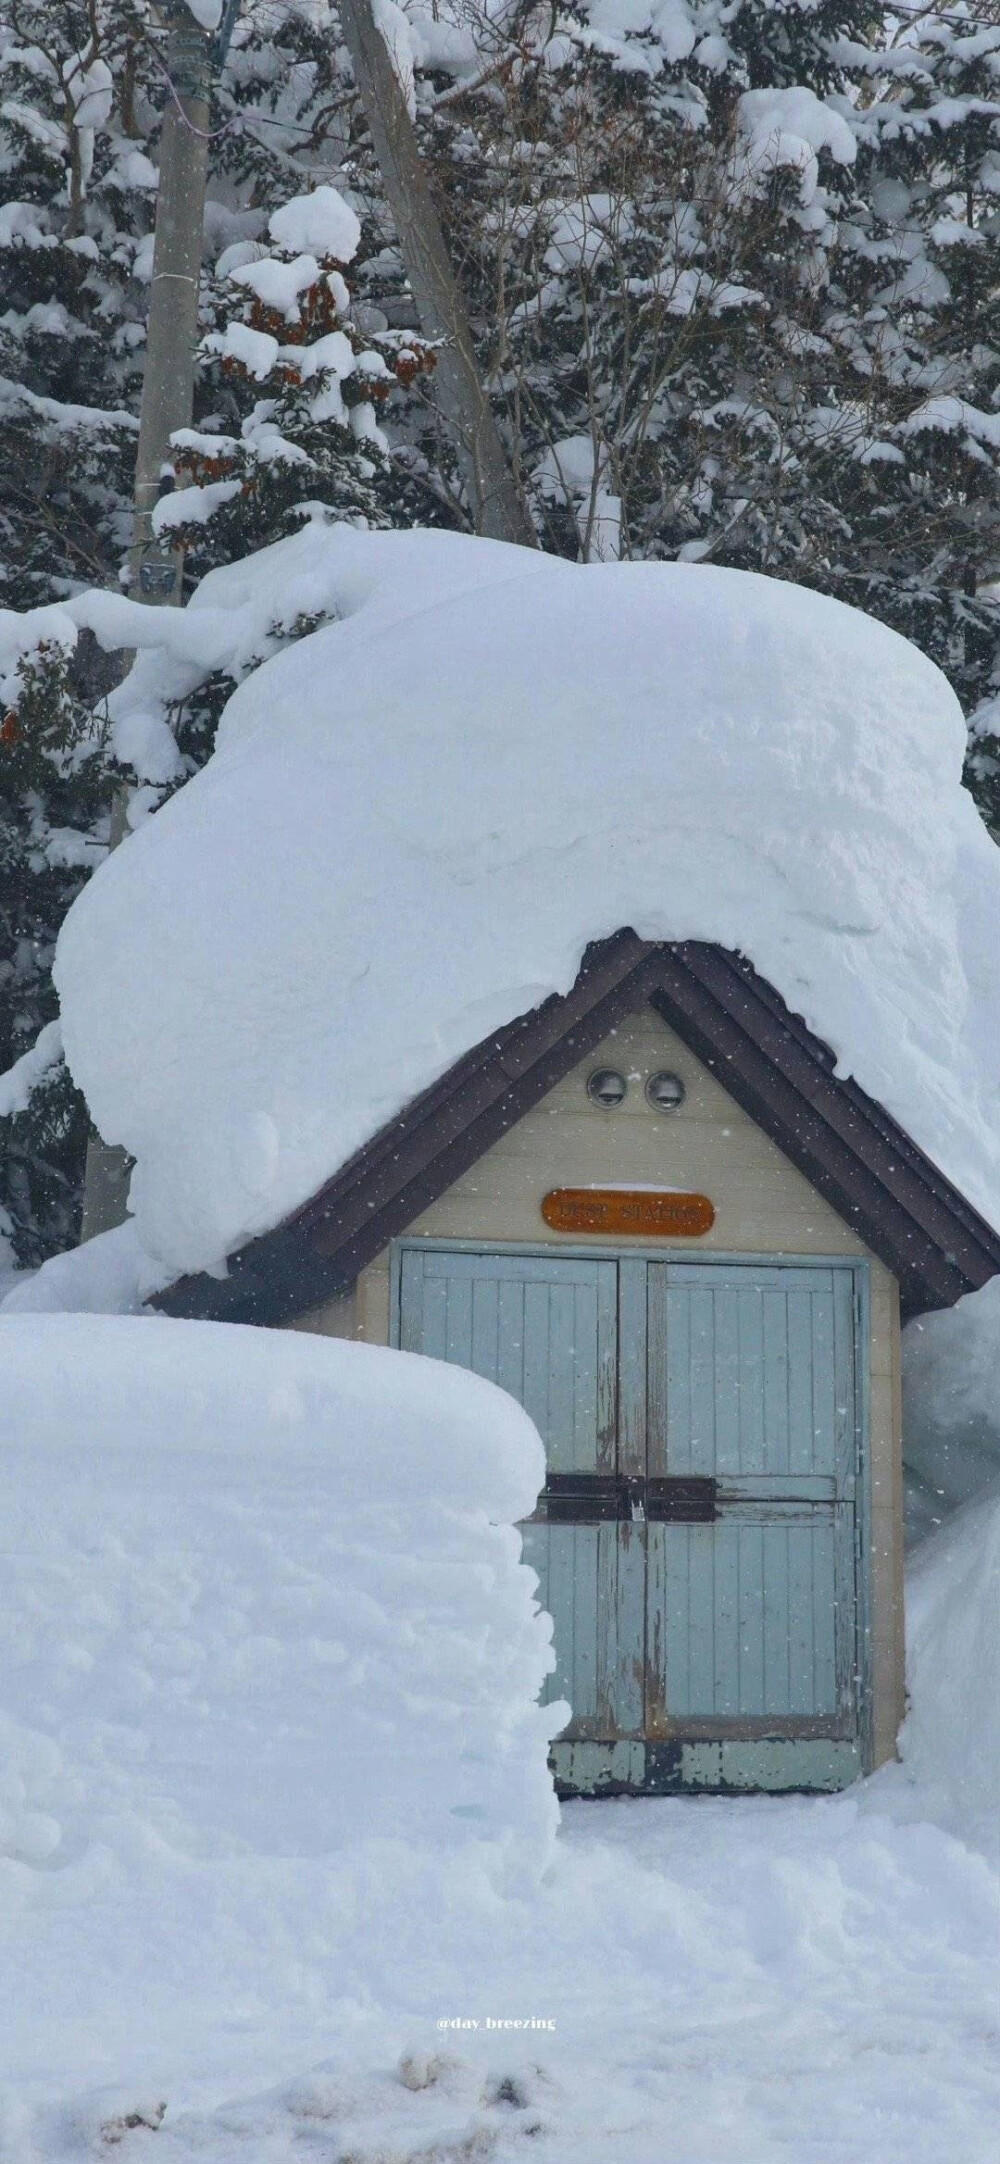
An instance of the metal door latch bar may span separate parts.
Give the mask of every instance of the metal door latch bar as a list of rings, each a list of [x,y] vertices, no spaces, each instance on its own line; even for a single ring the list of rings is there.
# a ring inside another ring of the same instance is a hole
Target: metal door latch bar
[[[695,1476],[649,1478],[646,1484],[646,1513],[651,1522],[705,1523],[714,1521],[717,1515],[717,1483],[714,1478]]]
[[[623,1515],[621,1492],[624,1484],[617,1476],[580,1473],[559,1474],[550,1473],[538,1501],[535,1517],[554,1523],[590,1523],[616,1520]]]
[[[713,1478],[689,1477],[630,1478],[618,1475],[575,1472],[549,1474],[533,1518],[550,1523],[645,1522],[712,1523],[717,1514],[717,1483]]]

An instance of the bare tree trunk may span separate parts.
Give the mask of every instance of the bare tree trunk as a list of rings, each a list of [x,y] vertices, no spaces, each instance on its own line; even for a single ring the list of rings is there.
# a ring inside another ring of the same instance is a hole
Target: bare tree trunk
[[[167,71],[170,85],[161,134],[153,268],[137,453],[132,564],[137,600],[178,605],[182,602],[180,553],[154,537],[151,517],[161,491],[162,468],[169,461],[171,432],[191,425],[210,122],[210,40],[179,0],[161,0],[160,12],[169,25]]]
[[[468,314],[453,271],[407,106],[389,51],[373,19],[370,0],[339,0],[340,19],[424,336],[443,341],[434,378],[442,413],[454,432],[477,531],[490,538],[537,547],[537,537],[510,468],[477,366]]]

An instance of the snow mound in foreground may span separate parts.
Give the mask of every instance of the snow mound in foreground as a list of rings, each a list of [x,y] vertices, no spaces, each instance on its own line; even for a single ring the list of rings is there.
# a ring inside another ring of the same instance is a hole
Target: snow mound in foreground
[[[114,2154],[186,2164],[302,2164],[306,2158],[512,2164],[657,2164],[698,2154],[716,2164],[827,2164],[832,2126],[841,2164],[962,2164],[989,2153],[997,2115],[990,2052],[996,2005],[997,1883],[986,1858],[928,1821],[941,1780],[989,1783],[987,1760],[973,1773],[990,1686],[990,1552],[981,1515],[952,1552],[938,1544],[917,1598],[908,1761],[843,1796],[601,1802],[568,1806],[558,1842],[543,1757],[552,1710],[531,1706],[549,1654],[511,1527],[490,1523],[528,1508],[541,1472],[540,1444],[522,1413],[484,1382],[426,1360],[303,1336],[147,1319],[38,1317],[0,1323],[5,1396],[0,1412],[0,1917],[5,1969],[0,2135],[3,2164],[70,2164]]]
[[[997,1488],[990,1497],[965,1506],[913,1553],[907,1575],[907,1662],[910,1709],[899,1739],[904,1775],[919,1793],[921,1812],[997,1851],[1000,1808],[1000,1492]]]
[[[693,564],[574,565],[515,549],[428,532],[376,534],[317,526],[206,582],[194,607],[291,616],[322,588],[337,620],[260,667],[229,701],[213,761],[96,873],[63,925],[56,968],[68,1058],[102,1132],[137,1158],[131,1197],[143,1244],[175,1270],[208,1267],[303,1202],[379,1127],[485,1034],[573,982],[585,945],[630,925],[644,938],[698,938],[741,949],[971,1199],[1000,1223],[1000,859],[960,782],[965,733],[958,705],[940,672],[904,640],[858,612],[783,582]]]
[[[4,1527],[0,1677],[0,1901],[31,1909],[44,1943],[53,1911],[100,1899],[114,1920],[107,1956],[126,1998],[136,1911],[145,1912],[150,1965],[183,1963],[184,1902],[170,1892],[195,1865],[206,1898],[230,1902],[229,1932],[244,1930],[238,1886],[253,1865],[259,1900],[305,1857],[330,1857],[341,1903],[362,1901],[366,1875],[423,1857],[431,1886],[438,1857],[456,1874],[497,1886],[530,1882],[548,1859],[558,1813],[546,1764],[548,1740],[566,1713],[534,1702],[551,1662],[549,1617],[540,1615],[512,1521],[532,1510],[545,1468],[534,1426],[514,1402],[478,1377],[414,1356],[290,1333],[113,1317],[35,1316],[0,1322],[0,1521]]]

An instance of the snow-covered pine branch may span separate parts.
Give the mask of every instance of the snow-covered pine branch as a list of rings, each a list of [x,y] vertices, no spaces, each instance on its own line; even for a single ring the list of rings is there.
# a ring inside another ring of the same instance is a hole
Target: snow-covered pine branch
[[[26,1110],[34,1090],[62,1058],[62,1039],[61,1022],[54,1020],[44,1025],[33,1045],[0,1078],[0,1119],[8,1119]]]

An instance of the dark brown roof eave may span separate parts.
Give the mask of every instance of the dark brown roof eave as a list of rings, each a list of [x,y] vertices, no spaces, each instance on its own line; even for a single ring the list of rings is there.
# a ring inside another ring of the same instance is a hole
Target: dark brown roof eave
[[[1000,1271],[1000,1239],[890,1117],[853,1082],[836,1077],[833,1055],[742,957],[702,943],[651,944],[626,931],[590,950],[573,988],[488,1036],[383,1129],[294,1216],[232,1257],[227,1278],[187,1277],[159,1296],[156,1304],[167,1313],[270,1324],[285,1323],[352,1285],[361,1269],[516,1122],[627,1013],[649,1000],[749,1113],[898,1278],[905,1315],[947,1305]]]

